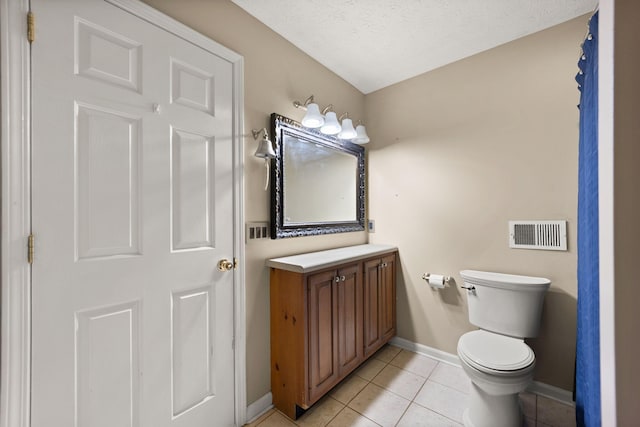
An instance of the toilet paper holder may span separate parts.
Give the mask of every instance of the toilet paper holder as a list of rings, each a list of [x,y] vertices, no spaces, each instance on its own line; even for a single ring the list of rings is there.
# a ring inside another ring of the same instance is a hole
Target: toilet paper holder
[[[438,275],[434,274],[433,276],[440,278],[441,276],[442,280],[442,286],[449,283],[452,277],[448,276]],[[433,283],[429,280],[433,278],[431,273],[424,273],[421,278],[431,285],[433,285]]]

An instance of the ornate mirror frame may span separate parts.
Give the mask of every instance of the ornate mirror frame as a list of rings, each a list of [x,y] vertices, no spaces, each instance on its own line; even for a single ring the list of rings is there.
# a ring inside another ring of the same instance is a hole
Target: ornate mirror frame
[[[299,123],[286,117],[273,113],[271,117],[271,132],[276,158],[272,159],[271,176],[271,239],[360,231],[365,231],[365,170],[364,147],[346,141],[341,141],[337,137],[322,134],[317,130],[305,128]],[[354,156],[356,160],[356,167],[353,172],[356,188],[356,202],[354,206],[354,220],[340,221],[324,221],[286,224],[284,215],[286,199],[285,194],[285,178],[286,172],[284,142],[286,136],[294,137],[303,142],[307,142]]]

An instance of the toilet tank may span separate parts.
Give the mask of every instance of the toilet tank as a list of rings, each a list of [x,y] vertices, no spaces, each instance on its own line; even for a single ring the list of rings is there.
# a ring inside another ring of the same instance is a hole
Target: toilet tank
[[[545,278],[470,270],[464,270],[460,272],[466,287],[474,289],[468,291],[468,301],[469,319],[471,323],[483,329],[501,334],[519,338],[534,337],[538,335],[544,296],[550,285],[550,280]]]

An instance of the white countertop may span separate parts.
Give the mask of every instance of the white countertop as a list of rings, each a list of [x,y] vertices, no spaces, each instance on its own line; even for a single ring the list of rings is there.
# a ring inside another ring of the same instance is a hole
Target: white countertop
[[[269,259],[266,262],[266,266],[294,272],[305,273],[327,268],[347,262],[354,261],[397,250],[397,247],[391,245],[371,244],[360,245],[308,253],[284,257]]]

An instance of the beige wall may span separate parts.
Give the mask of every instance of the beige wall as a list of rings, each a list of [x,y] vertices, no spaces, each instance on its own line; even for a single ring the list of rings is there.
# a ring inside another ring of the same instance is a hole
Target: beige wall
[[[244,204],[246,221],[269,221],[269,193],[264,191],[265,171],[262,160],[252,157],[257,145],[250,133],[251,129],[269,126],[269,115],[274,112],[299,120],[305,112],[292,107],[293,100],[303,101],[309,94],[315,94],[317,102],[322,105],[332,103],[338,112],[349,111],[352,118],[362,118],[364,114],[364,95],[227,0],[144,0],[150,5],[240,54],[244,57],[245,111],[245,193]],[[247,335],[247,402],[252,403],[270,391],[269,296],[268,270],[264,266],[265,258],[357,244],[366,242],[366,232],[253,242],[246,245],[246,313]]]
[[[459,335],[474,328],[467,319],[466,293],[454,286],[438,291],[431,290],[421,278],[423,272],[452,275],[460,285],[459,270],[474,269],[544,276],[553,281],[546,298],[539,338],[529,340],[538,360],[536,380],[569,390],[573,388],[576,318],[576,223],[577,197],[578,93],[575,82],[576,64],[586,29],[587,15],[544,31],[521,39],[367,95],[367,128],[372,140],[368,147],[369,195],[368,201],[369,217],[376,220],[376,232],[369,241],[394,243],[399,247],[402,277],[398,292],[398,336],[455,354]],[[508,248],[508,220],[568,219],[569,252],[512,249]]]

